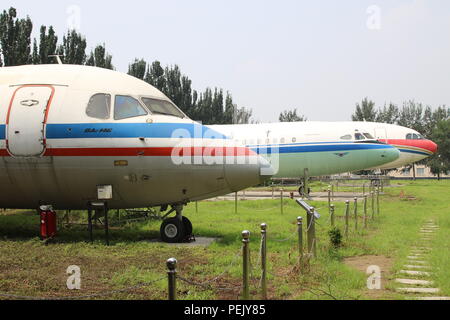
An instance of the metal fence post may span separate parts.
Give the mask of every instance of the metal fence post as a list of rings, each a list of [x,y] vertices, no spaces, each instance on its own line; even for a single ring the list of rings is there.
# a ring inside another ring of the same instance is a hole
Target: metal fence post
[[[368,196],[366,195],[364,195],[364,228],[367,228],[367,204]]]
[[[375,216],[375,192],[373,191],[371,191],[372,209],[371,207],[372,211],[372,220],[374,220]]]
[[[267,224],[263,223],[262,225],[261,223],[261,265],[262,271],[261,280],[262,298],[263,300],[267,300]]]
[[[328,190],[328,206],[329,212],[331,215],[331,187],[329,187]]]
[[[285,213],[284,212],[284,191],[281,187],[280,191],[281,193],[281,214]]]
[[[335,227],[335,205],[333,204],[330,205],[331,211],[330,216],[331,226],[334,227]]]
[[[168,278],[168,297],[170,301],[176,300],[177,298],[176,286],[177,270],[176,272],[177,260],[174,258],[170,258],[172,259],[167,260],[167,264],[168,272],[167,270]]]
[[[297,219],[298,233],[298,238],[299,256],[299,263],[301,264],[303,260],[304,251],[303,248],[303,219],[302,217],[298,217]]]
[[[242,232],[243,252],[243,300],[249,300],[249,274],[250,260],[249,262],[250,254],[249,248],[250,236],[250,231],[247,231],[247,230]]]
[[[334,196],[335,198],[334,193],[334,184],[332,184],[332,199],[334,202]]]
[[[311,256],[316,257],[316,245],[315,224],[315,208],[313,207],[312,206],[310,212],[308,212],[307,230],[308,240],[308,252]]]
[[[358,199],[356,196],[354,199],[354,211],[355,227],[355,231],[357,231],[358,227]]]
[[[380,189],[378,186],[377,191],[377,216],[381,215],[380,214]]]
[[[348,200],[346,200],[345,223],[345,229],[344,233],[346,238],[348,239],[349,229],[349,217],[350,201]]]

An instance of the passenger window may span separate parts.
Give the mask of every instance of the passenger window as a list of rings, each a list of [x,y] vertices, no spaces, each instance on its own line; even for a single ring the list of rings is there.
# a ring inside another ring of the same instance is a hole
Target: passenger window
[[[355,133],[355,140],[359,141],[364,140],[365,140],[365,137],[360,133]]]
[[[352,140],[352,136],[350,134],[348,135],[343,136],[339,139],[344,140]]]
[[[90,99],[87,106],[86,113],[89,117],[99,119],[105,120],[110,118],[111,102],[111,95],[107,94],[94,94]]]
[[[147,111],[143,108],[137,100],[129,96],[115,96],[115,102],[114,119],[119,120],[136,117],[147,115]]]
[[[292,142],[295,143],[297,142],[297,140],[294,136],[294,138],[292,138]]]

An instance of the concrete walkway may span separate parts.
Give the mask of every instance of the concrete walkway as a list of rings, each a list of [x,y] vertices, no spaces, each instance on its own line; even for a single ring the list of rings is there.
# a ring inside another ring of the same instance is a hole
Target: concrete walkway
[[[421,244],[412,248],[409,256],[407,257],[408,261],[403,270],[399,270],[403,277],[395,279],[395,282],[405,286],[395,289],[401,293],[413,294],[415,295],[414,299],[423,300],[450,300],[450,297],[444,297],[438,296],[441,289],[434,287],[434,282],[429,279],[433,274],[431,267],[428,262],[428,255],[431,249],[430,247],[430,243],[433,239],[435,232],[439,230],[439,227],[431,220],[426,222],[420,230],[420,236]],[[419,294],[429,295],[431,296],[426,296],[418,297]]]

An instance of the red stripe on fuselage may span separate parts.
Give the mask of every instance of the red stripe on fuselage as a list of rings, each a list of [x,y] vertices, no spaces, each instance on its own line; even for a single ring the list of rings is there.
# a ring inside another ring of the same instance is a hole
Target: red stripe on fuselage
[[[428,151],[434,153],[436,153],[438,148],[436,144],[433,141],[429,140],[415,140],[395,139],[390,139],[386,140],[379,140],[382,142],[386,143],[390,145],[396,145],[400,146],[411,147],[420,148]]]
[[[258,156],[255,152],[247,148],[241,147],[180,147],[176,148],[170,147],[162,147],[160,148],[63,148],[47,149],[44,154],[44,157],[114,157],[118,156],[127,157],[144,156],[148,157],[155,156],[163,157],[180,156],[213,156],[211,157],[220,156],[232,157],[241,156]],[[11,156],[10,155],[5,148],[0,151],[0,156],[5,157]]]

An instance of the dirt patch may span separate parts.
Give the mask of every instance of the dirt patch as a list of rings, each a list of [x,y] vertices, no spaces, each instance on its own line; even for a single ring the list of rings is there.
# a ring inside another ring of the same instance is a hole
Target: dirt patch
[[[372,298],[377,299],[381,298],[389,293],[389,291],[385,289],[385,285],[390,277],[394,259],[385,256],[371,255],[364,256],[360,256],[352,257],[344,259],[344,262],[346,265],[366,274],[367,270],[369,266],[377,266],[381,268],[382,290],[371,290],[367,289],[367,296]]]

